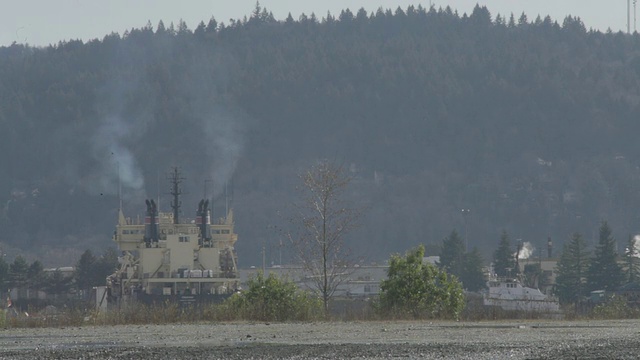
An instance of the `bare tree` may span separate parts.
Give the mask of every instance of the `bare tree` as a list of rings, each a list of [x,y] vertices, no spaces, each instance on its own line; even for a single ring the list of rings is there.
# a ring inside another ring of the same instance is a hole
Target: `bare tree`
[[[344,237],[347,232],[355,227],[360,215],[360,210],[345,207],[345,192],[351,180],[349,176],[345,174],[343,166],[328,161],[324,161],[299,175],[302,184],[298,187],[301,196],[299,202],[293,204],[296,212],[291,221],[294,232],[289,232],[288,236],[305,271],[311,275],[312,284],[322,297],[325,311],[329,310],[328,305],[338,286],[346,280],[353,270],[354,260],[349,249],[344,243]]]

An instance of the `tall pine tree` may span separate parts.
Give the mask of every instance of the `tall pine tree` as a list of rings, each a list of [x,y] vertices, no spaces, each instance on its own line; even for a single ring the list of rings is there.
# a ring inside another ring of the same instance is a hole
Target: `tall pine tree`
[[[444,269],[448,273],[454,275],[461,279],[463,273],[465,252],[464,249],[464,244],[462,239],[454,228],[449,236],[443,239],[443,244],[439,262],[439,266]]]
[[[616,289],[621,286],[624,281],[624,274],[622,268],[617,262],[616,241],[612,235],[612,231],[607,221],[603,221],[599,230],[599,240],[589,264],[587,276],[587,291],[602,290],[611,291]]]
[[[2,253],[0,253],[0,296],[2,296],[7,289],[8,291],[9,285],[9,265],[4,259],[4,257]]]
[[[494,271],[498,277],[512,276],[518,273],[516,268],[515,270],[515,259],[513,250],[511,248],[510,240],[507,232],[504,229],[500,241],[498,247],[494,253],[493,262],[494,260]]]
[[[586,283],[586,275],[588,267],[588,258],[589,254],[587,250],[585,241],[583,240],[582,235],[578,233],[574,233],[569,242],[565,244],[557,266],[556,289],[556,294],[559,298],[560,302],[565,304],[576,303],[585,295]]]
[[[460,277],[460,279],[465,289],[469,291],[478,291],[486,286],[486,280],[483,271],[483,259],[478,250],[475,246],[472,251],[464,255],[463,271]]]
[[[99,285],[94,283],[94,278],[95,270],[97,259],[90,250],[86,250],[81,256],[79,260],[76,265],[75,274],[75,278],[78,289],[83,290],[87,290],[94,286]]]
[[[486,281],[482,270],[483,260],[477,248],[474,248],[472,252],[466,253],[463,239],[459,235],[456,230],[453,230],[450,235],[443,240],[442,249],[438,265],[449,274],[457,276],[462,283],[465,289],[471,291],[477,291],[484,287]]]
[[[19,255],[15,258],[13,263],[10,264],[9,269],[9,283],[10,287],[25,288],[28,284],[28,275],[29,265],[24,257]]]

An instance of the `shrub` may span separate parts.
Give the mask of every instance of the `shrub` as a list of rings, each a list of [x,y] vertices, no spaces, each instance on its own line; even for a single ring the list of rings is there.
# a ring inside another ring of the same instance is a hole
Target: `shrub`
[[[322,305],[319,299],[302,290],[298,289],[294,283],[282,280],[271,274],[266,279],[262,273],[248,280],[248,289],[241,293],[235,294],[223,304],[232,316],[241,319],[267,321],[286,321],[295,320],[300,321],[316,319],[322,315]]]
[[[605,302],[594,307],[591,314],[594,319],[615,319],[638,318],[640,315],[640,310],[629,306],[625,297],[621,296],[616,296],[614,295]]]
[[[423,245],[408,252],[405,257],[394,254],[391,258],[387,279],[381,282],[381,293],[376,306],[382,316],[422,318],[458,318],[465,305],[462,285],[455,276],[452,276],[430,264],[423,264],[424,250]]]

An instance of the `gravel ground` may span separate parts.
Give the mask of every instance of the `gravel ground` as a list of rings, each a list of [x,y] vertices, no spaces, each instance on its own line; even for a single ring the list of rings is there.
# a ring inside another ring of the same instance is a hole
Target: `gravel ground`
[[[640,358],[640,320],[619,321],[583,321],[577,322],[555,321],[495,322],[350,322],[274,324],[263,323],[247,324],[209,324],[84,327],[35,329],[0,329],[0,359],[159,359],[344,359],[351,358],[374,359],[634,359]]]

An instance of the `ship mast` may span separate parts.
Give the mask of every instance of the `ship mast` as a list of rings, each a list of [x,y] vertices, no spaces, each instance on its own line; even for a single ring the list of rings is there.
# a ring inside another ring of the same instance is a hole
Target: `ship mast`
[[[177,167],[174,167],[169,179],[171,183],[171,190],[170,194],[174,197],[171,203],[171,207],[173,211],[173,218],[174,224],[179,224],[179,214],[181,205],[180,196],[182,192],[180,185],[184,178],[181,177],[179,171]]]

